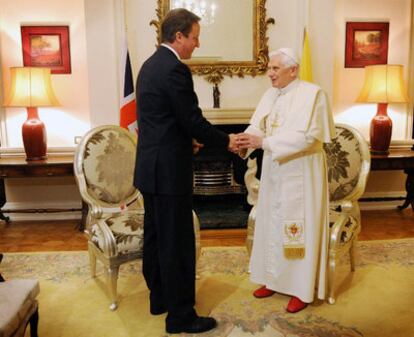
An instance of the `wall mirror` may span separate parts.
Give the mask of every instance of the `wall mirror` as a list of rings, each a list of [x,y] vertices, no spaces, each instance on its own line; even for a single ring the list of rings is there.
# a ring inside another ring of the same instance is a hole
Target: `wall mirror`
[[[220,82],[224,76],[236,76],[243,77],[247,75],[253,76],[266,72],[268,60],[268,39],[266,35],[267,27],[270,23],[274,23],[274,19],[270,18],[266,19],[265,0],[158,0],[157,20],[152,20],[150,24],[155,26],[157,31],[158,45],[161,38],[160,23],[170,9],[181,7],[187,8],[201,17],[200,48],[195,50],[191,60],[186,61],[194,74],[204,76],[207,81],[216,84]]]

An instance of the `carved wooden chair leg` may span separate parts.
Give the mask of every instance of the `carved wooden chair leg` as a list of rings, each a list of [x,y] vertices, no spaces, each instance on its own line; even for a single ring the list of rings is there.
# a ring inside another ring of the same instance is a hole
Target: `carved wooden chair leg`
[[[117,299],[118,301],[117,292],[117,283],[119,271],[119,266],[114,266],[116,267],[109,267],[106,269],[106,273],[107,281],[109,289],[111,302],[110,306],[110,310],[116,310],[118,306],[118,304]]]
[[[38,324],[39,318],[38,309],[36,309],[36,310],[30,318],[29,322],[30,326],[30,337],[38,337]]]
[[[4,282],[5,281],[0,272],[0,282]],[[0,255],[0,264],[3,258],[3,254],[1,252]]]
[[[90,268],[91,277],[94,278],[96,275],[96,261],[97,259],[93,248],[91,243],[88,243],[89,246],[88,249],[89,256]]]
[[[336,258],[334,255],[333,257],[329,257],[328,270],[328,300],[329,304],[334,304],[335,302],[335,276],[336,262]]]
[[[355,272],[355,259],[356,241],[358,240],[354,239],[352,243],[349,251],[350,257],[350,263],[352,273],[354,270]]]
[[[247,225],[247,229],[246,246],[249,256],[251,255],[253,242],[254,234],[255,223],[256,215],[256,206],[253,206],[248,216]]]

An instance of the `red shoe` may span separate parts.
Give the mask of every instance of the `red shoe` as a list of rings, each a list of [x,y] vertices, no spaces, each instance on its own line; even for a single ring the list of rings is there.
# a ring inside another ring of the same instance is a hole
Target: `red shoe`
[[[272,295],[276,292],[267,288],[265,287],[267,286],[262,286],[253,292],[253,295],[257,298],[264,298],[272,296]]]
[[[308,304],[309,303],[302,302],[299,298],[295,297],[291,297],[291,298],[287,306],[286,310],[291,313],[296,313],[306,308]]]

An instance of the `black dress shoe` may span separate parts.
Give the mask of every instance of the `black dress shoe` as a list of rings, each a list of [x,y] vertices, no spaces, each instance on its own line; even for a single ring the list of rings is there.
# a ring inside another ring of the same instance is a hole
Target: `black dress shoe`
[[[191,322],[186,324],[170,326],[167,325],[166,329],[167,333],[199,333],[208,331],[213,329],[217,326],[217,322],[214,318],[208,317],[197,317],[196,319]]]
[[[150,304],[150,313],[153,315],[159,315],[163,314],[167,312],[166,308],[163,306]]]

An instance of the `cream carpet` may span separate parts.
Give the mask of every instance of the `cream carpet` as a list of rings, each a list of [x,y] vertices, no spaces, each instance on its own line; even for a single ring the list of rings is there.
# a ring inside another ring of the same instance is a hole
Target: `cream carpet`
[[[336,304],[330,305],[319,300],[298,314],[287,314],[284,309],[288,298],[278,294],[266,299],[256,299],[250,294],[257,286],[249,282],[247,271],[247,255],[244,247],[220,248],[204,248],[198,266],[199,278],[197,282],[197,311],[202,315],[210,314],[219,320],[219,327],[211,332],[197,336],[260,337],[312,337],[354,337],[358,336],[375,337],[414,337],[414,239],[403,240],[359,242],[356,271],[351,275],[344,276],[340,282]],[[118,289],[120,296],[118,311],[112,312],[108,309],[109,302],[106,292],[102,269],[98,269],[100,275],[95,279],[90,279],[87,252],[57,252],[53,253],[6,253],[0,267],[5,278],[36,278],[40,280],[41,292],[39,296],[40,310],[39,333],[41,337],[155,337],[166,336],[164,325],[165,315],[153,316],[149,314],[148,293],[141,272],[141,261],[122,266]],[[344,268],[349,268],[343,260]]]

